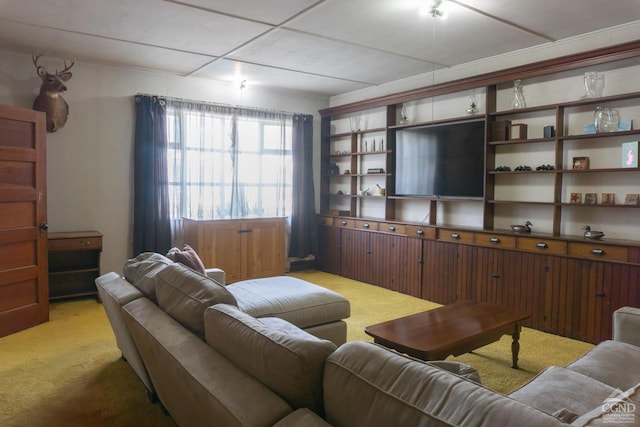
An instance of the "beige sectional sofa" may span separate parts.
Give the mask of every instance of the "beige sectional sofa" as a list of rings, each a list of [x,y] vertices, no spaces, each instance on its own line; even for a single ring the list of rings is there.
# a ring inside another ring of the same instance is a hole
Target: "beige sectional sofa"
[[[156,301],[143,294],[137,287],[114,273],[99,277],[97,284],[116,335],[126,336],[160,401],[179,426],[334,426],[338,427],[415,426],[575,426],[610,425],[613,416],[622,416],[640,423],[640,415],[634,409],[640,402],[640,352],[639,341],[640,309],[620,309],[614,316],[614,341],[606,341],[566,368],[551,367],[518,390],[506,396],[483,387],[473,369],[453,362],[428,363],[405,356],[375,344],[364,342],[337,343],[311,334],[293,323],[308,324],[306,315],[292,315],[283,305],[269,313],[255,307],[256,302],[244,305],[246,288],[236,294],[237,301],[216,301],[229,297],[204,298],[202,277],[175,265],[156,282]],[[271,283],[287,283],[291,277],[271,278]],[[287,298],[280,294],[280,303],[287,304]],[[299,306],[303,297],[293,299]],[[193,304],[193,299],[209,302]],[[165,278],[181,285],[170,285]]]

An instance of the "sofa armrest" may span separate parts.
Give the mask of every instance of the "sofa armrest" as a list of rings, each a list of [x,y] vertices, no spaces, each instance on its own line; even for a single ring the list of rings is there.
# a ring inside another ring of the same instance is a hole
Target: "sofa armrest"
[[[208,277],[214,280],[220,284],[224,286],[226,283],[226,273],[222,269],[216,268],[209,268],[205,270]]]
[[[613,317],[613,340],[628,343],[640,347],[640,308],[630,307],[622,307],[614,312]]]

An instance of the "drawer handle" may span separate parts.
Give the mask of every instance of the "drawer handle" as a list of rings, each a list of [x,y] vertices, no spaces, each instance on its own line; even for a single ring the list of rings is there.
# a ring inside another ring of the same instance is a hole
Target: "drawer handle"
[[[450,237],[453,239],[459,239],[460,237],[461,236],[457,233],[451,233]]]
[[[389,231],[396,231],[396,227],[394,226],[390,226],[388,227]]]
[[[492,237],[489,239],[491,243],[500,243],[500,239],[496,237]]]
[[[421,235],[425,234],[424,233],[424,230],[420,229],[418,230],[416,230],[416,234]]]
[[[366,230],[367,229],[370,227],[369,223],[364,223],[363,226]]]
[[[347,221],[346,220],[342,220],[341,223],[341,225],[345,226],[347,225]]]
[[[548,245],[546,243],[542,242],[538,242],[537,244],[536,242],[536,247],[540,249],[544,249],[548,248]]]
[[[604,255],[605,253],[605,251],[601,249],[596,248],[591,250],[591,254],[596,255]]]
[[[596,291],[595,294],[596,297],[605,297],[606,295],[604,291]]]

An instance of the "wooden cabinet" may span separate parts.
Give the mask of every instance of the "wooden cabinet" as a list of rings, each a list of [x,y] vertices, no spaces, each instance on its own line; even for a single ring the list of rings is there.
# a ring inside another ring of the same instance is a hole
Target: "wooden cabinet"
[[[184,219],[184,241],[194,248],[207,268],[222,268],[226,273],[227,282],[230,283],[246,279],[282,275],[285,271],[285,218],[258,218],[254,219],[212,220],[198,220]]]
[[[96,231],[84,231],[82,232],[49,232],[48,243],[49,295],[50,300],[73,297],[98,295],[94,280],[100,276],[100,255],[102,251],[102,234]]]
[[[450,228],[414,226],[382,221],[343,218],[319,217],[321,252],[319,267],[325,271],[443,304],[449,304],[459,300],[471,300],[493,303],[527,312],[530,316],[527,326],[544,331],[594,343],[611,338],[611,316],[615,310],[625,305],[640,306],[640,262],[637,246],[623,246],[600,242],[549,239],[543,236],[511,235],[495,232],[475,232]]]

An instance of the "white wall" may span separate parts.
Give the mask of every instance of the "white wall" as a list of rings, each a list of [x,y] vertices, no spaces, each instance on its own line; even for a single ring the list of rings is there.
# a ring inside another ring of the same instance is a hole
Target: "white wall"
[[[55,133],[47,133],[48,220],[51,231],[97,230],[103,233],[102,272],[121,271],[123,263],[132,256],[131,223],[132,213],[134,113],[133,94],[143,93],[237,105],[240,103],[240,87],[194,78],[184,78],[129,69],[77,62],[72,69],[73,76],[67,85],[69,89],[64,95],[70,107],[69,119],[65,127]],[[30,109],[41,84],[29,55],[0,50],[0,103]],[[314,115],[314,141],[319,141],[320,125],[318,110],[328,106],[328,99],[291,92],[268,91],[249,86],[242,93],[242,105]],[[62,66],[62,59],[50,58],[43,63],[52,69]],[[316,174],[319,169],[319,144],[316,144],[315,156]]]

